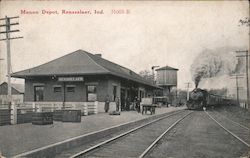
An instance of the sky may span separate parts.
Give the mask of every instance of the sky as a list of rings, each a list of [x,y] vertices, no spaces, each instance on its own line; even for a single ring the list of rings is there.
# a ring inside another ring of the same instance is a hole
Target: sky
[[[249,16],[249,5],[247,1],[180,1],[146,1],[142,2],[136,1],[50,1],[23,1],[19,2],[14,0],[12,1],[0,1],[0,17],[9,16],[19,16],[19,20],[13,20],[13,22],[19,21],[19,25],[12,27],[20,30],[19,34],[14,32],[12,36],[23,36],[24,38],[11,41],[11,50],[12,72],[16,72],[22,70],[34,67],[75,51],[81,49],[94,54],[98,53],[102,54],[102,57],[137,72],[147,69],[151,71],[151,66],[170,66],[179,69],[178,74],[178,88],[184,89],[187,82],[192,82],[190,67],[198,55],[205,49],[215,50],[224,47],[249,49],[249,28],[239,26],[239,20]],[[0,61],[0,82],[6,81],[6,43],[0,40],[0,58],[5,59]],[[89,11],[93,14],[62,14],[62,10],[75,11],[80,10],[85,11]],[[38,14],[22,14],[20,10],[38,12]],[[57,11],[58,14],[42,14],[43,9],[45,11]],[[95,10],[103,11],[103,14],[95,14]],[[116,14],[119,10],[125,14]],[[20,82],[20,80],[13,79],[13,82]]]

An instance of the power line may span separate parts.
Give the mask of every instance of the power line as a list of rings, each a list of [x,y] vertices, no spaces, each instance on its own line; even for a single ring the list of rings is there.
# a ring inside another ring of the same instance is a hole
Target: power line
[[[5,31],[0,32],[0,34],[5,34],[5,38],[1,39],[0,40],[1,41],[6,41],[7,51],[7,69],[8,85],[8,101],[10,104],[12,100],[11,95],[11,75],[10,77],[11,69],[11,59],[10,44],[10,40],[22,38],[24,37],[11,37],[11,33],[18,32],[21,30],[13,30],[12,31],[11,26],[18,25],[20,24],[18,22],[14,23],[11,23],[12,18],[13,19],[20,18],[17,16],[13,17],[9,17],[5,16],[5,18],[1,18],[0,21],[4,21],[6,23],[1,25],[0,26],[1,27],[5,27]]]

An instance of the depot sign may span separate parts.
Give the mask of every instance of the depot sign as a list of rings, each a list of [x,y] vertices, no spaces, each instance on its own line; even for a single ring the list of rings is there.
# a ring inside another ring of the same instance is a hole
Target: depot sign
[[[84,78],[82,77],[58,77],[58,81],[65,82],[70,82],[68,81],[73,82],[80,81],[84,81]]]

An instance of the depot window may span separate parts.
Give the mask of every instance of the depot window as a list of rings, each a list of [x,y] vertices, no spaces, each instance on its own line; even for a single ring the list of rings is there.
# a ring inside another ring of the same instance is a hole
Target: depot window
[[[54,86],[53,89],[54,93],[61,92],[62,91],[62,87],[60,86]]]
[[[96,101],[97,99],[97,90],[95,85],[88,85],[87,88],[87,101]]]
[[[66,86],[67,92],[75,92],[75,86],[73,85],[68,85]]]

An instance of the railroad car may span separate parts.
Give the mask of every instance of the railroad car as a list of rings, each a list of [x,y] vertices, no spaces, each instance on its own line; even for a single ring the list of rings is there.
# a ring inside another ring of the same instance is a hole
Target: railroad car
[[[208,93],[207,91],[202,89],[197,88],[190,92],[190,96],[188,101],[187,102],[187,108],[191,110],[200,110],[204,107],[211,106],[215,106],[229,104],[231,103],[231,100],[226,98],[223,96],[212,94]]]

